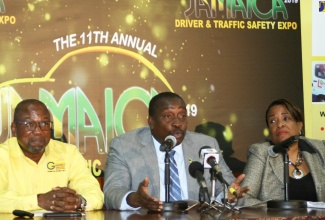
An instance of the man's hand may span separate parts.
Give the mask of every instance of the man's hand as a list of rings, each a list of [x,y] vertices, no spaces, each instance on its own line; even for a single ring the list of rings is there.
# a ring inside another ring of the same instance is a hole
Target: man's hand
[[[244,197],[245,196],[247,191],[249,191],[249,186],[241,187],[240,185],[243,180],[244,180],[245,176],[245,174],[240,174],[235,181],[230,184],[230,188],[231,187],[236,190],[237,196],[237,198],[232,194],[230,193],[228,193],[228,202],[237,202],[237,199],[240,198]]]
[[[38,197],[38,206],[46,210],[56,212],[70,212],[75,211],[79,208],[80,208],[81,203],[80,199],[75,190],[70,189],[66,187],[55,187],[50,191],[46,193],[42,194],[38,194],[37,199]]]
[[[149,179],[146,177],[139,185],[137,191],[129,194],[126,199],[128,204],[133,207],[140,207],[151,210],[156,211],[160,211],[162,210],[163,202],[158,200],[159,199],[150,196],[148,191]]]

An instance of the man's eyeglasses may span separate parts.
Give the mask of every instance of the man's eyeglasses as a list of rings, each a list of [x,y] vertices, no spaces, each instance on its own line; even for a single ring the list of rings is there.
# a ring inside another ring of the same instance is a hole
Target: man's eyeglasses
[[[49,121],[37,122],[33,121],[29,122],[21,121],[16,121],[13,123],[18,124],[22,124],[25,130],[26,131],[31,132],[35,131],[36,127],[39,126],[42,131],[47,131],[51,130],[53,123],[54,122]]]

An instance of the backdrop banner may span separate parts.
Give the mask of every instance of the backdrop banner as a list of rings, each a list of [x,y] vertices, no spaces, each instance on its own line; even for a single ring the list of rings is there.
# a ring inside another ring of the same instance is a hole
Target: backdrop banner
[[[303,54],[304,66],[304,87],[305,107],[307,104],[305,117],[310,126],[307,133],[310,137],[325,140],[325,46],[324,42],[325,36],[325,32],[324,28],[319,28],[325,23],[325,1],[314,1],[308,3],[308,5],[305,10],[309,10],[303,13],[310,16],[305,16],[306,22],[310,21],[309,25],[303,29],[307,31],[304,35],[304,42],[303,40],[305,54]]]
[[[296,103],[303,109],[303,97],[301,44],[300,2],[296,0],[186,0],[160,1],[131,1],[127,0],[109,1],[90,1],[70,0],[44,1],[0,0],[0,26],[1,30],[0,53],[0,101],[1,105],[0,124],[0,142],[4,141],[11,136],[10,126],[13,119],[13,110],[20,100],[30,98],[36,98],[46,103],[53,117],[55,137],[60,137],[64,134],[68,142],[76,145],[92,167],[104,168],[111,138],[147,124],[148,104],[153,96],[162,91],[173,91],[182,96],[187,104],[189,123],[188,129],[206,133],[219,139],[220,145],[226,155],[245,162],[247,148],[253,143],[265,140],[268,136],[264,116],[267,106],[275,99],[286,98]]]

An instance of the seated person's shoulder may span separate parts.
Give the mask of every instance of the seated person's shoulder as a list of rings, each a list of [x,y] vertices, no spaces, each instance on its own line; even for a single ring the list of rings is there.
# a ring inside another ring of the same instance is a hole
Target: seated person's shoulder
[[[202,133],[187,131],[186,133],[186,137],[194,141],[200,140],[203,143],[209,144],[213,144],[217,141],[216,140],[215,138]]]
[[[19,145],[17,143],[17,139],[14,137],[7,139],[6,141],[0,144],[0,158],[6,158],[10,157],[7,155],[17,154],[19,147]]]
[[[143,127],[132,130],[124,133],[113,138],[112,140],[117,140],[117,139],[121,140],[125,140],[134,139],[140,136],[149,135],[151,135],[150,130],[148,126],[144,127]]]
[[[9,150],[9,145],[4,143],[0,144],[0,150],[1,154],[0,155],[6,152],[6,154]]]
[[[79,150],[76,145],[68,143],[65,143],[61,141],[55,140],[52,139],[49,143],[48,146],[52,152],[67,152],[65,153],[76,151],[76,150],[79,151]]]
[[[268,141],[263,141],[265,142],[260,142],[252,144],[249,148],[249,151],[252,152],[265,152],[263,151],[267,152],[268,149],[271,145],[272,144]]]
[[[9,147],[7,145],[1,144],[0,147],[0,159],[2,162],[7,160],[8,158],[9,160]]]
[[[187,135],[191,135],[191,136],[204,138],[211,139],[216,139],[212,137],[203,133],[195,132],[187,131],[187,133],[186,131]]]
[[[308,147],[314,146],[312,147],[314,148],[318,148],[322,151],[325,151],[325,140],[315,139],[308,138],[304,137],[303,137],[299,140],[300,142],[300,144],[304,144],[305,146],[307,143]]]

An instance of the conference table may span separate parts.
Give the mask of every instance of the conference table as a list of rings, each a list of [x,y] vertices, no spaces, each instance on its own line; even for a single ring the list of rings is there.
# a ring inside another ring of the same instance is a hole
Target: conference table
[[[195,207],[185,212],[167,212],[151,213],[146,210],[132,211],[103,210],[85,212],[87,213],[81,217],[77,217],[73,218],[69,217],[57,217],[47,218],[39,216],[33,216],[35,220],[41,219],[46,220],[70,220],[74,219],[87,220],[145,220],[176,220],[217,219],[243,219],[247,220],[256,219],[262,220],[263,219],[267,220],[274,219],[280,220],[293,219],[325,219],[325,209],[312,209],[308,208],[304,209],[287,210],[275,209],[269,209],[263,206],[244,208],[238,210],[222,209],[218,209],[199,207]],[[12,214],[0,214],[0,220],[25,219],[21,217],[17,217]]]

